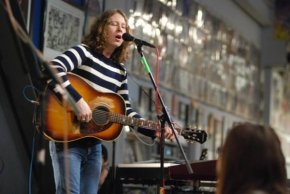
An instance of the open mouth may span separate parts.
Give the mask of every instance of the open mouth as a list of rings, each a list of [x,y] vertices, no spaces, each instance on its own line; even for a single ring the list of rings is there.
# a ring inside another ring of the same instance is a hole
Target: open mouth
[[[122,38],[122,36],[121,35],[117,35],[115,36],[117,40],[121,40]]]

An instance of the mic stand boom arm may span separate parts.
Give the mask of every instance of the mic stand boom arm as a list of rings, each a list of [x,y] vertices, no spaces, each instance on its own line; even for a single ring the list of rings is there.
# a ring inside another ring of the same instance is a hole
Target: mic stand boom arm
[[[161,126],[161,130],[160,147],[161,147],[160,152],[161,173],[160,182],[160,184],[163,188],[164,184],[164,180],[163,182],[164,176],[164,139],[165,123],[167,122],[171,128],[179,148],[185,161],[188,173],[193,175],[193,171],[191,166],[184,152],[183,148],[180,144],[179,140],[178,140],[175,128],[161,96],[158,90],[156,83],[152,74],[150,68],[144,55],[143,54],[142,48],[142,44],[137,44],[137,50],[141,57],[141,62],[143,65],[147,74],[148,74],[156,92],[162,107],[162,115],[157,118],[160,119]]]

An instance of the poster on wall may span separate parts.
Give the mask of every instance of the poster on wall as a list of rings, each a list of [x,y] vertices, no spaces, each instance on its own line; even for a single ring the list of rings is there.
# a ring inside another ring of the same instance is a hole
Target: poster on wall
[[[281,74],[278,70],[273,72],[271,87],[271,104],[270,111],[271,109],[270,116],[270,124],[276,131],[279,136],[281,142],[281,146],[286,159],[288,168],[290,173],[290,155],[289,151],[290,147],[290,134],[289,130],[290,126],[290,114],[289,95],[287,95],[289,86],[289,81],[290,77],[289,73],[285,73],[283,77]]]
[[[84,17],[84,12],[80,10],[65,2],[57,0],[48,0],[47,4],[46,19],[45,24],[44,43],[44,47],[43,51],[45,60],[51,60],[55,57],[63,52],[69,48],[80,43],[83,35]]]
[[[104,0],[86,0],[86,6],[85,13],[86,13],[85,17],[85,21],[84,34],[90,33],[89,32],[90,28],[95,21],[96,17],[100,15],[104,10]]]

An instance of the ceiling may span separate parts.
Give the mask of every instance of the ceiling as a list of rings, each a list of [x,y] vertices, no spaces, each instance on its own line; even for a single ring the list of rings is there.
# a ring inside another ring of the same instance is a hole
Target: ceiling
[[[235,3],[260,25],[263,27],[268,27],[273,25],[274,19],[274,14],[275,0],[231,0]]]

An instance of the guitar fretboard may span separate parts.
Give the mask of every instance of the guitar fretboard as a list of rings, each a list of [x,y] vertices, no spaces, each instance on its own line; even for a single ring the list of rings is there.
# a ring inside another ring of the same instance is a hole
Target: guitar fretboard
[[[110,113],[109,116],[109,120],[112,122],[119,123],[119,124],[132,126],[141,127],[149,129],[156,129],[158,125],[159,124],[154,121],[148,120],[144,120],[136,118],[126,116],[116,113]]]
[[[109,112],[105,110],[100,108],[96,108],[93,112],[93,119],[96,125],[105,125],[110,122],[115,123],[119,123],[117,124],[132,126],[141,127],[149,129],[157,129],[158,125],[158,122],[150,120],[145,120],[137,118],[126,116],[122,114],[119,113]],[[207,135],[205,131],[194,129],[187,128],[185,129],[178,129],[178,134],[181,134],[185,139],[197,141],[201,143],[205,142]]]

